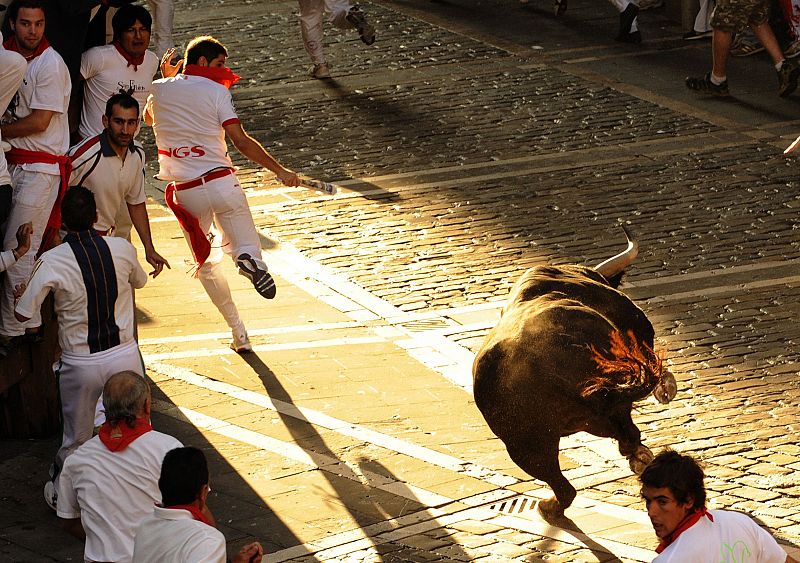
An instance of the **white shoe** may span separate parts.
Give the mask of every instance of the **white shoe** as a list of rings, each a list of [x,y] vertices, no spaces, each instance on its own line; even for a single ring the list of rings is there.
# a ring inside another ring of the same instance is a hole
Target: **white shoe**
[[[52,510],[56,511],[57,507],[57,495],[53,481],[46,481],[44,488],[44,498],[47,504]]]
[[[232,330],[233,339],[230,345],[231,349],[240,354],[250,352],[252,352],[252,347],[247,332],[243,323],[240,323],[237,327]]]
[[[313,66],[309,73],[312,78],[319,79],[327,79],[331,78],[330,70],[327,63],[320,63]]]

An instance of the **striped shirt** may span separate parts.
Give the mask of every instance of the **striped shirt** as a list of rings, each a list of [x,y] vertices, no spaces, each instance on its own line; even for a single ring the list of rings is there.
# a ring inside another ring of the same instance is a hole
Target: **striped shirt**
[[[51,290],[54,295],[56,312],[59,322],[59,342],[62,350],[77,355],[87,355],[108,350],[134,338],[134,314],[131,287],[142,288],[148,277],[138,262],[135,248],[123,238],[98,236],[94,231],[70,232],[64,239],[64,243],[42,254],[36,264],[27,288],[16,307],[18,314],[31,318]]]

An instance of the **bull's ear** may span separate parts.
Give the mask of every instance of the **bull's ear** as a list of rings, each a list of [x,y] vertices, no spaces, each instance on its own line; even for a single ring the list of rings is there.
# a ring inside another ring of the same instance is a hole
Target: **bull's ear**
[[[618,289],[625,274],[624,269],[613,276],[607,279],[608,284],[614,289]]]

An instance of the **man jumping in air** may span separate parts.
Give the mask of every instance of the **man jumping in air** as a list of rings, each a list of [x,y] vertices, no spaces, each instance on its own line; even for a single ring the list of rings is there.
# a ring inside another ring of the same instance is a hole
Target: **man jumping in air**
[[[226,135],[245,157],[275,173],[280,181],[287,186],[298,186],[298,175],[278,163],[259,143],[245,132],[234,109],[229,88],[240,78],[224,65],[228,54],[224,45],[210,35],[192,39],[186,49],[184,59],[173,65],[171,61],[175,51],[170,48],[162,59],[161,68],[165,78],[154,82],[144,115],[146,123],[153,126],[157,145],[161,179],[169,181],[165,195],[166,201],[180,223],[198,266],[198,276],[205,290],[232,330],[233,338],[231,348],[240,353],[252,350],[246,330],[231,296],[229,287],[220,267],[223,250],[234,259],[240,273],[250,279],[258,293],[269,300],[277,294],[274,281],[262,259],[260,242],[245,195],[235,175],[225,140]],[[214,238],[212,223],[222,232],[221,240]]]

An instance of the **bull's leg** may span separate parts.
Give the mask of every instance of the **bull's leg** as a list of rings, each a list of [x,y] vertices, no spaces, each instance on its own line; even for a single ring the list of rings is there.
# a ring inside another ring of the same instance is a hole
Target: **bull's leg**
[[[592,421],[589,430],[594,435],[613,438],[618,441],[619,451],[629,462],[631,470],[637,475],[641,473],[654,457],[650,449],[641,444],[641,434],[638,428],[634,424],[630,414],[630,408],[618,410],[607,418],[599,418]]]
[[[506,444],[510,456],[515,463],[531,476],[548,484],[556,495],[539,503],[539,509],[546,520],[562,517],[565,509],[571,505],[577,493],[575,489],[563,475],[560,468],[558,459],[559,445],[559,436],[548,435],[544,436],[537,436],[535,440],[531,440],[530,434],[526,437],[524,445],[514,445]]]

